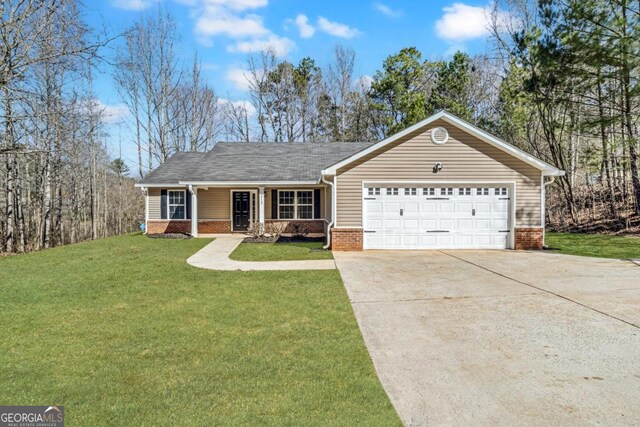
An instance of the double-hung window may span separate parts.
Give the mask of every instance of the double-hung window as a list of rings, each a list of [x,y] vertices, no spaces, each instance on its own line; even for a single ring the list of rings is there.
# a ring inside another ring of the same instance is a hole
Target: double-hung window
[[[313,219],[314,203],[313,190],[280,190],[278,193],[278,219]]]
[[[167,207],[168,211],[168,219],[186,219],[186,194],[185,190],[168,190],[167,194],[168,198],[168,203]]]

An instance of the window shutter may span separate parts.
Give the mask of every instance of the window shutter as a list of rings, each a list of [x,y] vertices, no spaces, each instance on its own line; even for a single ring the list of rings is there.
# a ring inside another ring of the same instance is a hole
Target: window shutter
[[[189,190],[188,190],[186,191],[185,192],[185,207],[186,219],[191,219],[191,194]]]
[[[313,214],[315,219],[319,219],[321,217],[320,212],[320,207],[321,209],[320,202],[320,193],[321,195],[320,189],[314,189],[314,214]]]
[[[271,209],[271,218],[274,219],[278,219],[278,191],[274,188],[271,192],[271,200],[272,204]]]
[[[165,189],[161,190],[161,200],[160,205],[161,215],[161,219],[167,219],[167,208],[168,204],[167,195],[167,191],[168,190]]]

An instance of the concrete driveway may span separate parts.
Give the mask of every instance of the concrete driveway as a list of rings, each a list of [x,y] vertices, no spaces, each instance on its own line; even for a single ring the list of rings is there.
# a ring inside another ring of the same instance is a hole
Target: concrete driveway
[[[640,424],[640,266],[627,261],[577,257],[546,253],[505,251],[368,251],[364,252],[333,252],[378,375],[405,425],[478,424],[518,425]]]

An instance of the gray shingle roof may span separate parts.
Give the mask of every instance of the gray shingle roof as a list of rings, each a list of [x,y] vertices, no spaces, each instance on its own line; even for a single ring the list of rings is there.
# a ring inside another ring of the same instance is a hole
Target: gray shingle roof
[[[320,143],[256,143],[222,142],[216,144],[213,149],[206,153],[181,152],[177,153],[145,177],[139,184],[168,184],[182,181],[215,182],[244,182],[289,181],[316,181],[320,179],[321,170],[346,158],[370,146],[374,143],[348,143],[342,142]]]

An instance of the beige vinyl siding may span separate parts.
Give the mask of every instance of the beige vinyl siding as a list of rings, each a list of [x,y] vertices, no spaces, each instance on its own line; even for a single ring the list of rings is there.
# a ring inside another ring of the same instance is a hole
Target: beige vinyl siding
[[[198,220],[230,220],[230,189],[226,188],[210,188],[206,190],[198,189]]]
[[[407,136],[377,152],[363,158],[339,171],[337,178],[337,227],[362,227],[362,181],[478,181],[514,181],[516,185],[516,226],[541,226],[541,172],[537,169],[497,148],[490,145],[444,121],[437,121],[425,128]],[[431,142],[429,133],[431,129],[438,126],[444,126],[448,131],[450,136],[447,144],[437,145]],[[433,173],[433,167],[436,162],[442,162],[444,166],[441,172]]]
[[[325,219],[330,222],[332,217],[332,211],[331,198],[332,194],[331,187],[326,187],[322,189],[324,197],[321,197],[324,203],[324,210],[323,214]]]
[[[265,219],[272,219],[272,188],[265,188]]]

